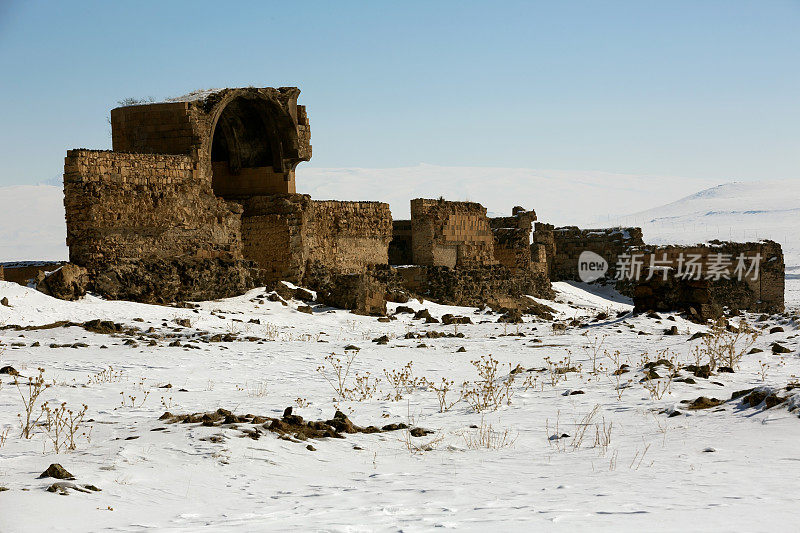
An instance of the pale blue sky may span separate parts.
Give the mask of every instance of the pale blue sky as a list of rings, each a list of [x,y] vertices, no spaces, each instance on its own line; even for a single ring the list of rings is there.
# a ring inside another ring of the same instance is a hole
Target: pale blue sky
[[[173,97],[201,87],[298,85],[310,114],[315,167],[395,167],[424,163],[459,166],[503,166],[678,175],[725,179],[800,178],[800,0],[725,1],[455,2],[434,1],[372,2],[146,2],[20,2],[0,0],[0,185],[46,181],[60,173],[67,148],[111,148],[107,114],[122,97]]]

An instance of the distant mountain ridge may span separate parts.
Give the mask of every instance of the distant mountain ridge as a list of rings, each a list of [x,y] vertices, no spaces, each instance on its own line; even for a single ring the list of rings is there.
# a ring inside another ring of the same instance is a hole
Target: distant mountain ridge
[[[309,193],[314,199],[377,200],[390,203],[394,219],[408,218],[410,199],[420,197],[478,201],[486,206],[491,216],[507,215],[515,205],[536,210],[539,220],[558,225],[576,225],[584,227],[642,226],[647,243],[693,243],[715,238],[738,240],[770,238],[783,244],[788,266],[800,266],[800,242],[795,234],[800,216],[800,180],[775,180],[752,182],[736,182],[719,185],[710,180],[597,172],[471,167],[446,167],[423,164],[411,167],[372,169],[351,168],[323,169],[301,166],[297,173],[298,192]],[[68,256],[61,185],[41,184],[0,187],[0,261],[41,260],[65,260]],[[706,188],[687,196],[680,195],[702,187]]]
[[[800,236],[797,230],[800,219],[800,179],[786,179],[728,183],[709,188],[664,205],[636,213],[616,220],[618,224],[631,223],[642,227],[646,241],[654,243],[682,243],[686,244],[714,239],[742,241],[769,239],[782,243],[787,270],[800,271]]]

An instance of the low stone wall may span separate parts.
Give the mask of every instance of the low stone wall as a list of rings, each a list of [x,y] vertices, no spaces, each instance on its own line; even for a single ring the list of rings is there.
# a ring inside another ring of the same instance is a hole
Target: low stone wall
[[[345,274],[363,272],[367,265],[388,262],[388,247],[391,239],[392,223],[388,204],[375,202],[312,201],[308,195],[286,195],[253,196],[243,202],[242,233],[245,257],[254,261],[263,269],[269,282],[284,280],[300,283],[304,279],[308,263],[320,263],[332,271]]]
[[[119,153],[106,151],[70,150],[65,160],[64,184],[67,237],[71,262],[92,269],[97,266],[123,260],[187,257],[200,259],[207,258],[242,259],[239,206],[215,197],[195,179],[195,168],[191,158],[187,156]]]
[[[489,305],[495,307],[517,307],[531,305],[526,295],[544,298],[554,297],[549,280],[546,275],[536,272],[514,272],[501,265],[452,269],[447,267],[409,266],[396,268],[383,265],[378,265],[370,268],[369,274],[386,286],[387,290],[400,290],[448,305],[473,306]]]
[[[544,245],[548,258],[548,263],[550,275],[553,281],[579,280],[578,269],[578,263],[580,254],[585,251],[591,251],[606,259],[609,269],[605,279],[613,279],[616,275],[617,256],[627,253],[632,247],[644,244],[641,228],[633,228],[581,229],[573,226],[556,228],[546,225],[541,227],[537,224],[536,233],[543,232],[534,238],[535,242]]]
[[[313,262],[308,265],[305,278],[306,286],[313,287],[317,294],[317,300],[326,305],[349,310],[357,314],[368,315],[386,315],[386,285],[368,271],[369,269],[359,273],[342,273],[331,269],[317,262]]]
[[[50,272],[59,268],[65,262],[27,261],[22,262],[11,262],[0,264],[0,280],[12,282],[25,286],[36,279],[41,272]]]
[[[308,260],[321,263],[336,271],[344,273],[354,273],[362,271],[369,264],[388,264],[388,247],[392,237],[392,222],[389,204],[379,202],[312,201],[306,233],[308,253]]]
[[[633,284],[633,297],[636,310],[693,310],[702,318],[712,318],[719,315],[725,306],[732,311],[782,312],[784,308],[785,268],[781,246],[773,241],[740,243],[713,241],[706,245],[684,246],[644,246],[631,249],[623,272],[618,275]]]

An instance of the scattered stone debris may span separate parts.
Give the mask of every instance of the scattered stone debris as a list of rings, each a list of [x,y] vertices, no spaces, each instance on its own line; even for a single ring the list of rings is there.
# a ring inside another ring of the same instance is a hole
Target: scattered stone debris
[[[711,374],[710,366],[708,364],[699,366],[695,365],[688,365],[684,367],[685,370],[691,373],[696,377],[699,377],[704,379],[708,379]]]
[[[315,295],[310,291],[306,289],[297,287],[294,291],[294,298],[301,301],[307,302],[311,302],[315,301]]]
[[[659,366],[663,366],[667,367],[671,369],[674,368],[674,364],[670,360],[662,358],[655,361],[650,361],[644,364],[644,367],[647,368],[652,369]]]
[[[226,427],[230,429],[239,429],[243,436],[257,440],[263,434],[262,429],[277,434],[280,438],[294,442],[305,441],[310,438],[316,439],[329,438],[344,438],[344,434],[363,433],[377,433],[394,431],[408,428],[413,436],[423,436],[433,432],[419,427],[411,428],[403,423],[389,424],[381,427],[371,426],[362,427],[356,425],[341,411],[337,410],[332,419],[323,421],[305,421],[301,416],[292,414],[292,408],[288,407],[281,418],[274,418],[266,416],[238,415],[224,409],[211,412],[188,414],[173,414],[167,411],[158,419],[168,423],[195,423],[210,427]],[[249,424],[257,427],[239,428],[237,424]]]
[[[672,325],[672,326],[664,331],[665,336],[666,335],[678,335],[679,333],[678,327],[676,325]]]
[[[778,396],[778,391],[768,388],[762,387],[742,390],[734,392],[731,397],[731,400],[741,399],[742,402],[754,408],[764,403],[764,409],[768,409],[784,403],[790,398]],[[787,386],[785,390],[792,390],[791,386]]]
[[[307,305],[297,306],[297,311],[308,314],[313,314],[313,308]]]
[[[47,492],[57,493],[61,495],[68,495],[68,490],[72,490],[83,493],[100,492],[98,491],[102,490],[93,485],[88,484],[80,485],[70,482],[65,482],[63,481],[54,483],[47,487]]]
[[[432,319],[435,320],[431,315],[428,309],[422,309],[414,313],[414,319],[424,319],[427,321]]]
[[[790,349],[783,346],[776,342],[771,345],[772,354],[776,354],[791,353]]]
[[[53,463],[38,477],[43,478],[49,477],[57,479],[66,480],[74,480],[75,478],[72,474],[67,471],[64,467],[57,463]]]
[[[450,314],[444,314],[441,319],[442,324],[446,325],[457,324],[473,324],[472,320],[468,317],[461,316],[457,316]]]
[[[523,322],[522,311],[518,309],[509,309],[503,308],[499,310],[502,314],[497,320],[497,322],[502,323],[514,323],[514,324]]]
[[[18,376],[20,375],[18,371],[11,366],[6,365],[1,368],[0,369],[0,374],[7,374],[13,376]]]
[[[680,402],[683,404],[687,404],[686,408],[690,410],[694,410],[707,409],[711,408],[716,407],[724,403],[724,401],[716,398],[710,398],[701,396],[693,400],[684,400]]]
[[[621,375],[625,373],[629,372],[629,368],[630,368],[628,364],[622,364],[617,370],[612,373],[612,375]]]

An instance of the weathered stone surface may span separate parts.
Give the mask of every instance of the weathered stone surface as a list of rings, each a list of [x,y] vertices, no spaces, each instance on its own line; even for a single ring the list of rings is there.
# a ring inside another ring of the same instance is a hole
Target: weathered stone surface
[[[109,265],[104,269],[93,272],[92,290],[107,298],[159,303],[205,300],[239,295],[258,285],[258,272],[251,263],[240,260],[210,259],[159,259],[150,261],[122,261]]]
[[[314,201],[307,195],[284,195],[254,196],[243,201],[242,236],[244,247],[244,256],[257,262],[269,281],[285,280],[297,283],[303,281],[310,264],[320,264],[337,273],[349,274],[362,272],[369,264],[387,264],[387,251],[392,235],[391,215],[388,204],[377,202]]]
[[[533,271],[523,271],[513,272],[506,267],[499,265],[465,268],[431,267],[419,266],[396,268],[382,265],[377,265],[369,269],[369,274],[392,290],[403,290],[415,295],[447,305],[474,306],[489,305],[493,307],[528,308],[533,301],[525,295],[546,298],[554,297],[549,280],[545,274]]]
[[[386,285],[370,274],[366,273],[352,274],[342,274],[318,264],[314,264],[306,279],[306,283],[317,291],[318,300],[326,305],[350,310],[356,314],[381,316],[386,314]]]
[[[498,263],[494,255],[494,238],[486,213],[486,208],[475,202],[452,202],[441,199],[435,200],[418,198],[411,201],[412,249],[413,264],[427,266],[446,266],[450,268],[489,265],[494,265]]]
[[[36,281],[36,287],[39,291],[54,297],[65,300],[75,300],[84,296],[90,283],[89,274],[86,269],[68,262],[50,274],[41,271]]]
[[[64,467],[57,463],[53,463],[38,477],[40,478],[44,478],[48,477],[58,479],[65,479],[72,480],[76,478],[64,468]]]
[[[631,253],[641,253],[643,265],[649,265],[652,258],[667,262],[672,266],[648,280],[645,272],[633,285],[633,297],[636,311],[654,311],[685,310],[694,320],[703,321],[721,316],[724,306],[735,312],[741,310],[776,313],[784,311],[784,264],[781,246],[773,241],[741,243],[713,241],[707,245],[642,247],[632,248]],[[760,259],[757,276],[753,273],[739,277],[731,270],[728,275],[729,279],[708,275],[710,264],[721,257],[730,258],[733,266],[741,254],[748,261],[758,255]],[[695,256],[701,272],[700,279],[687,279],[678,275],[679,258]]]
[[[585,251],[591,251],[601,256],[608,262],[609,270],[606,279],[613,279],[616,274],[616,266],[618,256],[629,252],[632,247],[644,244],[641,229],[632,227],[624,228],[583,229],[573,226],[555,228],[551,225],[537,222],[533,237],[535,245],[543,247],[548,265],[550,278],[554,281],[579,281],[578,270],[578,262],[580,254]]]

